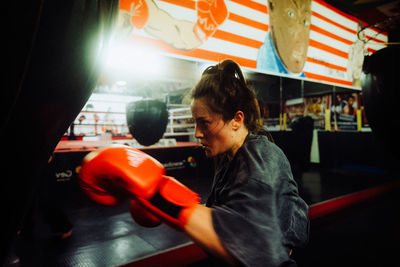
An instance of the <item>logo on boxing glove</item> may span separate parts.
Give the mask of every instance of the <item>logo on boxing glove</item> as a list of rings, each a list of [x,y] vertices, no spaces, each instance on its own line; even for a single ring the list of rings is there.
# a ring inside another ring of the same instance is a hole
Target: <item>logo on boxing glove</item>
[[[147,157],[145,154],[137,152],[138,151],[130,150],[126,150],[127,154],[128,164],[131,166],[136,168],[140,166],[147,158]]]

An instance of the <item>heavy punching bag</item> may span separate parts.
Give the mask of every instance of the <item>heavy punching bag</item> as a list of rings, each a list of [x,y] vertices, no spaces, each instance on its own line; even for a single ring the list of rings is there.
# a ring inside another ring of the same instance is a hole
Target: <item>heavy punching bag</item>
[[[0,109],[0,139],[2,143],[1,177],[2,185],[1,201],[2,223],[0,240],[1,244],[1,262],[3,263],[24,217],[31,204],[35,188],[43,182],[41,173],[59,140],[79,113],[95,87],[100,71],[100,61],[114,27],[119,8],[119,1],[111,0],[70,0],[66,1],[22,0],[22,1],[5,1],[5,12],[10,20],[6,23],[5,30],[11,32],[5,39],[7,49],[3,53],[6,59],[2,61],[6,87],[3,85]]]
[[[165,132],[168,121],[168,113],[167,108],[165,103],[158,100],[148,99],[128,103],[126,107],[126,114],[127,124],[130,132],[135,139],[141,144],[145,146],[149,146],[158,142]]]
[[[400,61],[400,49],[397,45],[393,47],[389,47],[379,50],[370,56],[365,57],[363,65],[363,73],[361,78],[362,88],[362,99],[364,103],[367,118],[373,132],[379,142],[396,157],[400,159],[400,133],[398,129],[400,124],[399,110],[400,96],[400,84],[399,86],[400,71],[397,65]]]

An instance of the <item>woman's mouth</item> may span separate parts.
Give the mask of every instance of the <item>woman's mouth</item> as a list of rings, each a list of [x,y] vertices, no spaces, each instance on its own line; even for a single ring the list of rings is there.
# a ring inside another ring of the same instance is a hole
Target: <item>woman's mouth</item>
[[[209,150],[211,148],[206,144],[201,143],[203,149],[205,150]]]

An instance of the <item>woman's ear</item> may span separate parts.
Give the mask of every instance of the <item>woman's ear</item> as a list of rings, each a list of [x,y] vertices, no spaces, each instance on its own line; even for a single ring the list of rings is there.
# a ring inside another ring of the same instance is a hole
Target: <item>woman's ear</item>
[[[238,110],[235,114],[232,120],[232,126],[233,130],[237,130],[241,128],[244,123],[244,113],[240,110]]]

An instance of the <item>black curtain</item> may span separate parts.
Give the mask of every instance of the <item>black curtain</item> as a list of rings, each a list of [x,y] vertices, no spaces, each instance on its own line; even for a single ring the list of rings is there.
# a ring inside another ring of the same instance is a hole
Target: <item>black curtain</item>
[[[42,1],[34,0],[10,1],[6,2],[7,22],[4,26],[3,39],[7,44],[4,54],[3,68],[5,72],[2,89],[0,120],[0,137],[3,156],[1,160],[1,208],[2,217],[1,238],[1,263],[4,261],[21,223],[35,189],[42,182],[40,174],[58,142],[85,104],[96,84],[100,71],[100,61],[109,41],[119,7],[119,1],[95,0]]]

